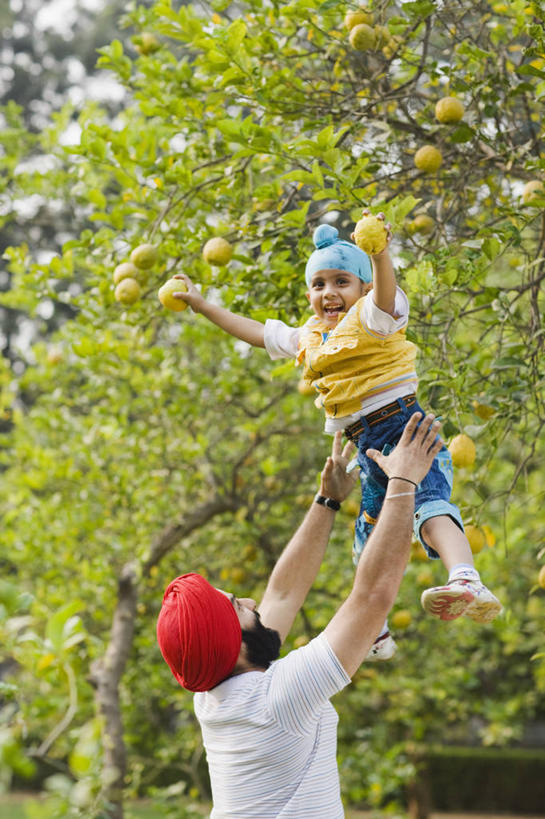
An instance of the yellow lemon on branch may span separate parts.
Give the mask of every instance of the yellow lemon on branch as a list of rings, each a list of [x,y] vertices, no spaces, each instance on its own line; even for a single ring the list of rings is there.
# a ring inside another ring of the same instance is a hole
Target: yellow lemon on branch
[[[470,467],[474,464],[476,456],[476,448],[472,439],[464,433],[460,433],[453,438],[448,447],[450,453],[452,458],[453,465],[457,467]]]

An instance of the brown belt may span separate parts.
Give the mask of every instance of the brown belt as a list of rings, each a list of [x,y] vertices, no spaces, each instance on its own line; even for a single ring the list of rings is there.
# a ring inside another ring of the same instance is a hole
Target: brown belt
[[[355,442],[365,427],[364,420],[368,426],[372,426],[402,411],[404,407],[410,407],[414,405],[417,399],[415,394],[410,394],[388,404],[364,416],[344,429],[345,436]]]

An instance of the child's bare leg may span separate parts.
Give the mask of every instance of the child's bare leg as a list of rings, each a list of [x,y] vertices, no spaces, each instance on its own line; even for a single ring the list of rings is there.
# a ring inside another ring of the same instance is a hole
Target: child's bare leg
[[[463,532],[449,516],[443,515],[428,519],[422,526],[421,533],[425,542],[436,550],[449,573],[446,585],[424,590],[421,599],[423,607],[427,613],[444,620],[453,620],[464,614],[477,622],[486,623],[494,619],[501,610],[501,604],[493,594],[484,586],[474,565],[473,557],[469,543]]]
[[[465,535],[449,515],[441,515],[429,519],[422,525],[422,537],[439,555],[449,574],[453,568],[460,564],[474,566],[473,555],[468,541]]]

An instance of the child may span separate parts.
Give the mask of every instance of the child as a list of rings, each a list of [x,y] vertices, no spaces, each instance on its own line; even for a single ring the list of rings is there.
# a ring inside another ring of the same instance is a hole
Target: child
[[[339,239],[336,228],[323,224],[315,230],[313,238],[316,248],[307,261],[305,273],[307,296],[314,315],[301,327],[293,328],[278,320],[259,321],[238,315],[206,301],[187,276],[180,274],[189,290],[174,294],[230,334],[254,346],[265,348],[272,359],[291,356],[304,365],[304,378],[313,383],[318,392],[317,405],[324,407],[326,417],[325,432],[332,434],[340,428],[357,445],[362,489],[362,501],[355,529],[354,558],[356,563],[382,506],[388,478],[365,453],[370,448],[389,452],[398,441],[409,417],[416,412],[425,413],[418,404],[415,393],[418,381],[415,369],[416,347],[405,338],[409,309],[407,297],[397,285],[388,247],[370,258],[355,245]],[[425,479],[417,487],[407,484],[407,492],[416,492],[414,523],[415,534],[431,559],[441,558],[449,574],[446,585],[425,590],[420,600],[426,612],[443,620],[454,620],[463,614],[480,623],[491,622],[501,610],[500,601],[480,582],[458,508],[449,502],[452,485],[452,463],[448,450],[443,446]],[[397,649],[386,622],[368,656],[369,660],[389,659]]]

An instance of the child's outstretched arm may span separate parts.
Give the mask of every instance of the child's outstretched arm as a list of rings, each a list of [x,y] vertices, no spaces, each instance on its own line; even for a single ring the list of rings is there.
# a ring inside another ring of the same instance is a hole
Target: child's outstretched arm
[[[253,346],[264,348],[264,324],[256,320],[239,315],[217,305],[208,302],[186,274],[176,274],[173,278],[182,279],[187,288],[187,292],[181,291],[172,295],[188,303],[193,312],[202,314],[209,320],[231,335],[244,341]]]
[[[396,278],[393,266],[389,252],[389,243],[392,238],[389,225],[384,225],[388,231],[388,242],[383,250],[379,253],[371,256],[371,260],[373,272],[373,300],[378,307],[385,312],[393,316],[395,315]],[[384,214],[380,213],[377,218],[384,220]]]

